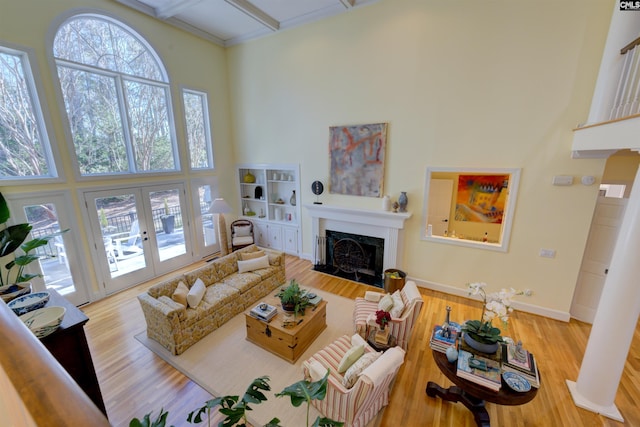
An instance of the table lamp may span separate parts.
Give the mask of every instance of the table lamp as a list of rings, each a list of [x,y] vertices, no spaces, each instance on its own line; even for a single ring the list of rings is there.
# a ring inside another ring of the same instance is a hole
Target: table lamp
[[[216,198],[212,203],[210,210],[211,213],[217,215],[217,226],[218,240],[220,244],[220,249],[222,256],[229,254],[228,246],[226,230],[226,225],[224,215],[226,213],[232,212],[231,208],[226,202],[223,198]]]

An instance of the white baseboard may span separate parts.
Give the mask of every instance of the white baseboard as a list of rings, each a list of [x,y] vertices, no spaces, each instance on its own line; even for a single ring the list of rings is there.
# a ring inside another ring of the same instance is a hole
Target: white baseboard
[[[514,308],[521,311],[561,321],[568,322],[571,317],[570,313],[530,304],[525,303],[521,301],[514,301]],[[465,289],[420,279],[415,277],[407,276],[407,280],[412,280],[416,282],[417,286],[452,295],[474,299]],[[313,258],[311,254],[305,254],[300,254],[300,258],[308,260],[313,263]]]
[[[521,301],[514,301],[513,307],[517,310],[549,318],[566,322],[570,321],[570,313],[539,306],[525,303]],[[464,289],[434,282],[427,281],[408,276],[407,280],[414,280],[418,286],[452,295],[469,298],[470,299],[479,299],[468,295],[468,292]]]

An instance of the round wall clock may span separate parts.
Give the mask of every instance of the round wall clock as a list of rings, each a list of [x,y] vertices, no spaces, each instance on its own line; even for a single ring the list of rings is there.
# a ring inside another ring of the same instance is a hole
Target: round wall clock
[[[324,187],[321,181],[317,180],[312,183],[311,188],[313,193],[317,196],[321,195],[323,193]],[[317,200],[313,203],[316,204],[323,204]]]

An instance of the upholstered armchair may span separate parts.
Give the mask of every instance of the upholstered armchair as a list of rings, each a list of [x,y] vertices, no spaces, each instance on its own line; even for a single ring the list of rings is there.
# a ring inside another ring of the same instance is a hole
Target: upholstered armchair
[[[316,381],[324,375],[329,370],[326,397],[321,401],[313,400],[312,404],[323,416],[336,421],[343,422],[345,427],[365,427],[378,413],[384,406],[388,405],[390,391],[399,369],[404,362],[405,351],[399,347],[393,347],[381,354],[376,352],[357,334],[352,337],[344,335],[315,354],[303,363],[303,367],[305,378],[310,381]],[[338,373],[338,368],[342,359],[351,348],[359,345],[365,346],[364,354],[343,374]],[[355,375],[351,388],[344,385],[345,378],[353,368],[362,369],[360,373]],[[375,359],[359,366],[353,366],[366,359]]]
[[[248,220],[240,219],[232,222],[231,227],[231,235],[232,251],[248,246],[254,243],[254,238],[253,223]]]
[[[391,310],[391,321],[388,322],[387,328],[390,328],[390,334],[396,338],[396,344],[406,350],[411,336],[412,330],[416,323],[423,305],[423,299],[414,281],[408,281],[398,292],[397,297],[401,298],[404,307],[400,313],[395,313]],[[367,292],[364,298],[360,297],[356,298],[355,303],[355,307],[353,315],[355,331],[361,336],[366,339],[372,328],[377,328],[378,326],[375,322],[375,314],[379,309],[379,303],[384,294],[371,292]]]

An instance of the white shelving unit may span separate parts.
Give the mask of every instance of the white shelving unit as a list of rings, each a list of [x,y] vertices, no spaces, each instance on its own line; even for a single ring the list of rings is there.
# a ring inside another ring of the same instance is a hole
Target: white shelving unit
[[[289,254],[298,255],[302,248],[300,224],[301,211],[299,199],[300,195],[299,164],[238,164],[237,169],[237,177],[240,205],[239,210],[241,218],[248,219],[254,223],[254,233],[257,245],[283,251]],[[294,193],[295,201],[291,204]]]

